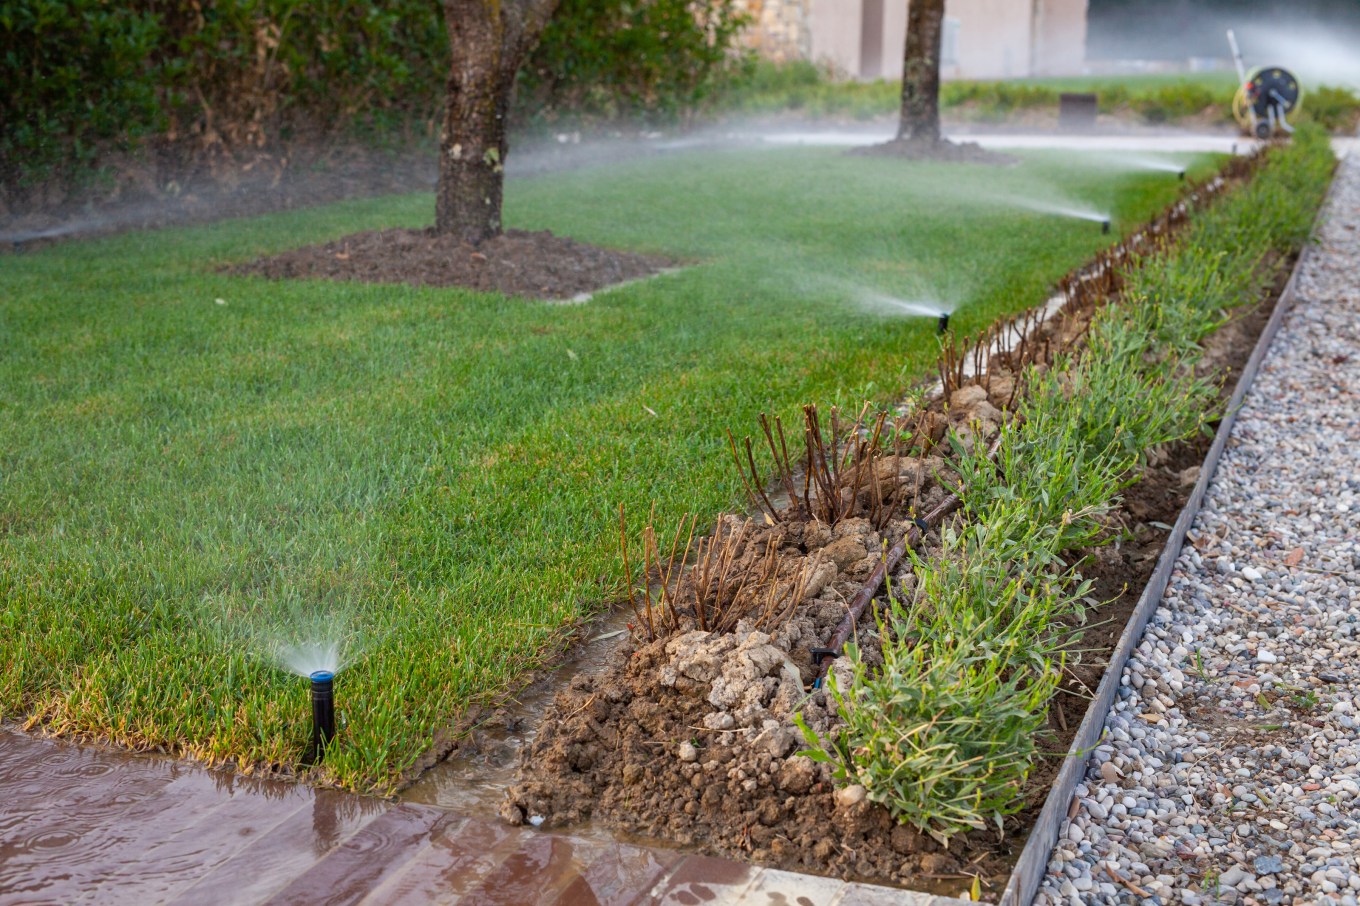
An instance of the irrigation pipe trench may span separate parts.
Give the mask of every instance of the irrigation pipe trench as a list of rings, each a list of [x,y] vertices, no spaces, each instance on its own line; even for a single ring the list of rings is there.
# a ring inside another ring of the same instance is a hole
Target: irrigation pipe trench
[[[1115,648],[1104,675],[1076,733],[1063,764],[999,900],[1000,906],[1020,906],[1031,903],[1040,885],[1061,826],[1086,766],[1088,753],[1097,745],[1106,716],[1111,710],[1125,666],[1164,593],[1189,528],[1200,509],[1235,422],[1237,412],[1296,296],[1296,285],[1301,265],[1311,249],[1305,244],[1248,361],[1239,376],[1196,483],[1166,541],[1155,568]],[[1324,198],[1318,216],[1328,206]],[[1316,231],[1316,216],[1310,236]]]

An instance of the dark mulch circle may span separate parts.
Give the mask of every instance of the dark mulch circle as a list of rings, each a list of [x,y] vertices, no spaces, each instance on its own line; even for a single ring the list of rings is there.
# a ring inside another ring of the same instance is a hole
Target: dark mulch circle
[[[655,274],[675,264],[662,257],[600,248],[542,231],[510,231],[476,246],[431,230],[391,229],[353,234],[325,244],[304,247],[229,268],[230,273],[280,279],[316,278],[371,283],[401,283],[424,286],[456,287],[542,299],[567,299],[619,283]]]
[[[847,153],[858,156],[892,157],[901,159],[982,164],[997,166],[1009,166],[1019,163],[1019,159],[1013,156],[986,150],[976,143],[968,142],[958,143],[945,140],[907,140],[895,139],[884,143],[854,148]]]

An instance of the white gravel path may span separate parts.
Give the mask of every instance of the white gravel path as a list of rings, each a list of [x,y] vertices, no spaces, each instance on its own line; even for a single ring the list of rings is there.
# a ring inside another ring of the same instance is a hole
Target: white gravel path
[[[1360,896],[1360,155],[1353,154],[1341,165],[1319,236],[1300,275],[1299,298],[1249,393],[1165,596],[1126,670],[1102,743],[1093,753],[1075,815],[1064,824],[1036,903],[1356,904]]]

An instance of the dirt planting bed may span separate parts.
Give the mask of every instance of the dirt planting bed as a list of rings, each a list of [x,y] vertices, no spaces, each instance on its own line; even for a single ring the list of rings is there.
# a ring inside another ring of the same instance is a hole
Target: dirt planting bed
[[[821,450],[817,412],[809,406],[805,436],[814,479],[794,473],[781,427],[762,426],[778,479],[771,490],[752,487],[760,516],[722,516],[710,536],[691,550],[692,527],[643,533],[648,576],[630,585],[653,589],[634,599],[633,634],[602,673],[574,679],[551,706],[499,811],[512,825],[569,826],[586,820],[771,867],[958,895],[980,880],[984,896],[999,893],[1040,809],[1112,651],[1194,484],[1210,439],[1206,435],[1153,451],[1140,475],[1105,521],[1118,541],[1064,555],[1092,584],[1079,638],[1071,643],[1060,690],[1050,703],[1040,759],[1024,781],[1023,808],[998,827],[976,828],[944,843],[894,818],[858,784],[836,789],[831,766],[809,759],[795,714],[823,740],[831,737],[840,720],[835,702],[821,683],[823,656],[840,689],[851,688],[848,660],[821,652],[888,549],[909,534],[923,560],[940,553],[940,531],[958,527],[965,515],[952,511],[923,526],[919,516],[946,509],[959,483],[948,454],[951,433],[965,448],[990,443],[1009,419],[1024,369],[1045,368],[1059,351],[1079,346],[1098,307],[1118,293],[1116,272],[1126,259],[1117,251],[1059,287],[1069,300],[1061,315],[1043,321],[1031,314],[998,329],[971,348],[957,345],[941,366],[943,393],[903,414],[864,417],[830,431],[841,445]],[[1275,294],[1241,310],[1209,339],[1199,367],[1231,386],[1270,314]],[[881,593],[854,626],[853,637],[870,668],[881,661]],[[888,578],[897,598],[911,598],[916,581],[906,557]],[[732,451],[749,476],[769,473],[735,443]],[[1147,234],[1159,242],[1177,226],[1174,212]],[[1006,349],[991,342],[1009,331],[1025,338]]]
[[[756,571],[770,547],[778,551],[782,589],[801,585],[801,600],[790,616],[774,625],[755,609],[730,632],[699,631],[693,612],[653,642],[643,630],[599,676],[578,678],[558,698],[523,761],[522,775],[501,809],[510,823],[574,824],[591,818],[631,832],[779,868],[932,889],[965,889],[974,875],[999,890],[1062,760],[1048,757],[1031,773],[1025,792],[1026,806],[1003,830],[978,830],[952,840],[947,848],[913,828],[894,824],[885,808],[868,801],[858,787],[835,791],[829,768],[797,754],[805,743],[792,718],[799,711],[812,729],[825,736],[837,721],[825,690],[806,691],[818,677],[811,650],[826,643],[881,554],[910,528],[908,519],[894,519],[880,532],[865,517],[845,519],[832,528],[812,520],[754,527],[738,516],[725,516],[717,536],[744,535],[734,572]],[[1111,520],[1111,531],[1124,530],[1128,540],[1069,555],[1093,583],[1092,599],[1108,602],[1093,610],[1063,688],[1051,707],[1045,751],[1065,752],[1096,684],[1196,478],[1209,440],[1204,437],[1159,452]],[[998,379],[991,394],[973,384],[931,410],[937,438],[948,428],[986,438],[994,434],[1011,387]],[[886,458],[876,464],[883,482],[912,495],[915,512],[926,512],[947,498],[953,478],[943,458]],[[1226,325],[1212,340],[1206,358],[1225,374],[1242,366],[1270,312],[1265,302]],[[878,639],[875,619],[867,613],[857,624],[858,642],[872,664]],[[909,594],[915,581],[909,569],[900,569],[891,581],[897,595]],[[846,662],[838,658],[830,669],[845,672]],[[926,556],[939,535],[927,535]]]
[[[886,808],[868,801],[861,786],[836,791],[829,767],[797,754],[805,745],[794,714],[824,737],[836,724],[835,706],[824,689],[806,692],[817,678],[811,649],[823,646],[847,611],[845,605],[876,566],[883,546],[897,543],[910,524],[896,519],[881,533],[862,517],[830,527],[812,522],[782,524],[751,531],[741,549],[748,566],[773,544],[786,564],[785,575],[807,574],[802,599],[792,615],[774,628],[743,619],[730,634],[700,631],[685,620],[680,630],[654,641],[628,644],[605,674],[577,679],[558,697],[523,762],[522,781],[514,786],[500,812],[508,822],[570,825],[591,819],[631,832],[783,869],[941,891],[966,889],[975,875],[1000,889],[1061,761],[1047,758],[1036,767],[1025,790],[1026,809],[1007,823],[1003,837],[993,830],[971,832],[943,846],[929,836],[893,822]],[[1120,633],[1188,492],[1207,444],[1195,443],[1167,451],[1161,464],[1148,470],[1115,518],[1132,532],[1131,541],[1097,549],[1081,573],[1094,581],[1093,598],[1109,602],[1095,610],[1064,690],[1053,702],[1045,750],[1064,752]],[[857,636],[867,662],[874,663],[879,637],[872,613],[858,621]],[[926,478],[920,499],[926,508],[948,496],[942,484]],[[909,568],[891,577],[895,594],[909,594],[915,583]],[[950,417],[962,422],[982,407],[965,404],[950,407]],[[851,685],[844,659],[832,663],[842,689]],[[728,515],[720,531],[739,532],[744,521]],[[902,482],[915,482],[918,466],[903,464]]]

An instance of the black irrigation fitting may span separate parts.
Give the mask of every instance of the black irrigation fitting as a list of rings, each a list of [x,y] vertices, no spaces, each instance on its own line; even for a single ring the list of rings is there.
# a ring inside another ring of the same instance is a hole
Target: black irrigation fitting
[[[839,653],[836,649],[819,647],[815,647],[811,649],[811,659],[814,666],[820,667],[824,659],[838,657]]]
[[[324,670],[319,670],[310,674],[311,686],[311,698],[313,719],[311,747],[307,761],[310,765],[320,761],[326,748],[335,736],[335,715],[333,682],[334,673]]]
[[[814,668],[818,674],[812,685],[812,690],[821,689],[825,676],[822,669],[822,662],[827,659],[833,659],[839,656],[840,652],[831,648],[815,647],[811,649],[811,658]]]
[[[949,327],[950,313],[946,312],[942,312],[938,317],[937,327],[937,331],[939,334],[943,334],[947,332]]]

